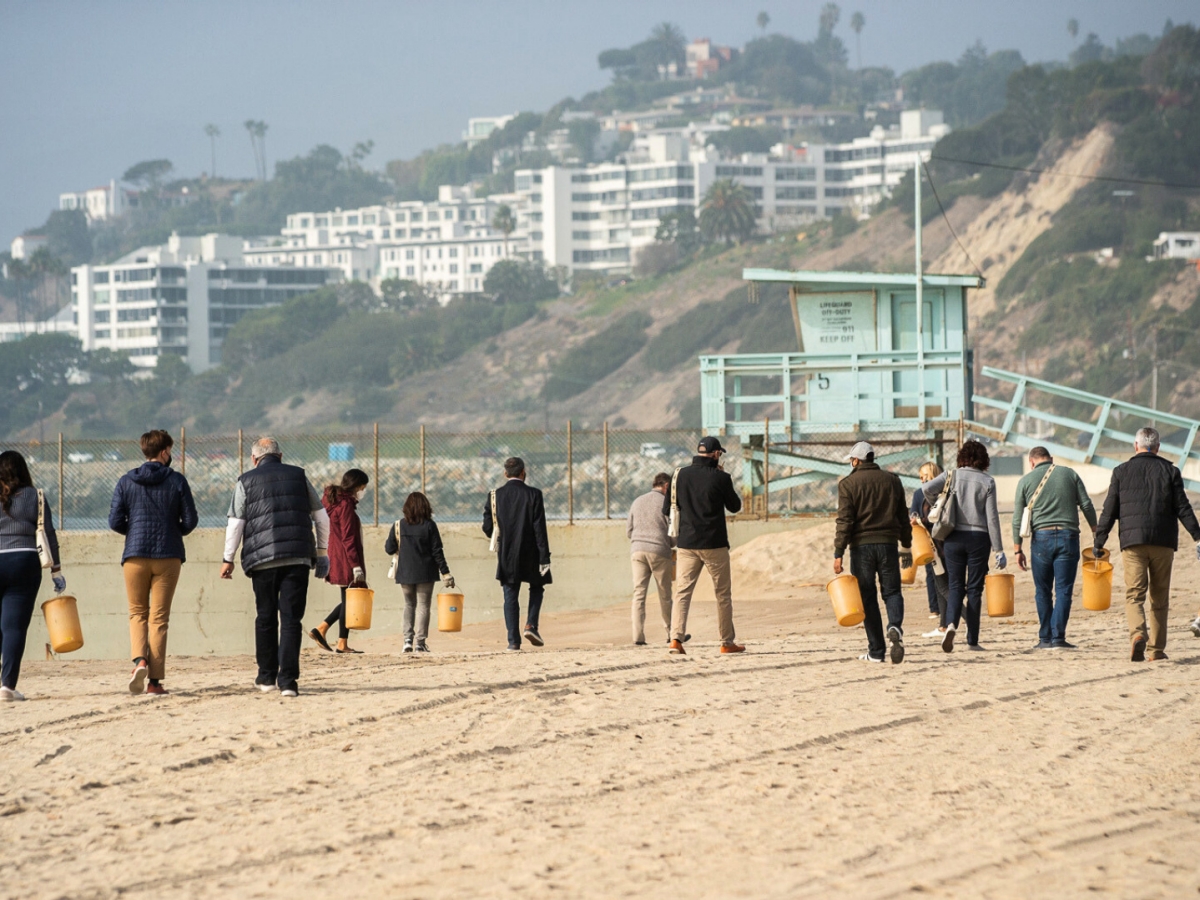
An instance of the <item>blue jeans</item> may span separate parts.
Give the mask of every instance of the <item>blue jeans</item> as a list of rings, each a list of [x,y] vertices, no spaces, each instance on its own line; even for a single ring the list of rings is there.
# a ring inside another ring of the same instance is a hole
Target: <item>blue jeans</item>
[[[2,661],[0,680],[4,687],[15,689],[19,680],[21,665],[26,646],[26,636],[34,611],[36,598],[42,578],[42,572],[37,551],[31,550],[0,553],[0,657]]]
[[[988,558],[991,548],[990,538],[987,532],[965,531],[953,531],[944,544],[944,558],[949,583],[946,620],[957,628],[964,613],[964,598],[968,633],[967,641],[970,646],[978,644],[983,589],[989,566]]]
[[[522,631],[520,627],[520,610],[519,599],[520,583],[516,584],[502,584],[504,599],[504,612],[509,648],[520,649],[522,642]],[[529,584],[529,601],[526,622],[534,631],[538,631],[540,613],[544,592],[544,585],[540,584]]]
[[[850,572],[857,578],[865,616],[864,625],[868,640],[868,652],[874,659],[883,659],[886,649],[884,628],[878,602],[876,578],[888,613],[888,626],[902,630],[904,614],[904,601],[902,592],[898,549],[894,542],[890,544],[867,544],[851,548]]]
[[[1030,566],[1035,583],[1040,642],[1064,641],[1066,628],[1071,609],[1072,595],[1080,553],[1079,536],[1078,531],[1058,530],[1040,530],[1033,533],[1031,541]]]

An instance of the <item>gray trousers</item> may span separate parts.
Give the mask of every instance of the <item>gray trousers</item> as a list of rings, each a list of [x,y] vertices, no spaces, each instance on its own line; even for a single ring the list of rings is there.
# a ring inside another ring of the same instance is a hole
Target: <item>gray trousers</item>
[[[426,641],[429,627],[431,605],[434,582],[411,585],[405,584],[400,585],[404,598],[404,608],[402,621],[405,643],[411,643],[421,643]]]

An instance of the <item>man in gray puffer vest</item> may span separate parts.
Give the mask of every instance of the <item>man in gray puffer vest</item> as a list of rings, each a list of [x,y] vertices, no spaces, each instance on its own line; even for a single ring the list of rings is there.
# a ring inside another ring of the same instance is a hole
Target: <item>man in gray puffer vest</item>
[[[307,594],[309,571],[315,568],[315,578],[325,578],[329,568],[327,553],[329,521],[318,494],[301,467],[283,464],[278,442],[265,436],[253,444],[251,457],[254,468],[240,476],[229,511],[221,578],[231,579],[239,543],[243,570],[252,580],[257,610],[256,625],[257,687],[264,692],[279,690],[284,697],[298,696],[299,655]]]

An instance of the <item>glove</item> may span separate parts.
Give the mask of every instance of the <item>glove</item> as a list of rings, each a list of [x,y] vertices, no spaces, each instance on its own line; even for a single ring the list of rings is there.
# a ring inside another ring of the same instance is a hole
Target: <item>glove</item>
[[[365,582],[365,574],[363,568],[355,566],[352,571],[352,583],[357,584]]]
[[[318,557],[316,561],[315,572],[315,577],[319,579],[323,579],[327,577],[330,569],[329,557],[325,556],[323,557]]]
[[[444,587],[448,590],[453,590],[455,587],[455,579],[451,574],[447,573],[442,580]]]
[[[911,551],[902,549],[899,555],[899,564],[902,569],[908,569],[913,567],[913,557]]]
[[[1007,566],[1007,559],[1004,552],[1000,551],[995,554],[995,562],[998,569],[1003,571]]]
[[[549,564],[544,564],[539,567],[539,574],[543,577],[549,573],[551,568]]]
[[[60,573],[52,573],[52,580],[55,590],[58,594],[62,594],[65,591],[67,582],[64,576]],[[1198,553],[1200,553],[1200,547],[1198,547]]]
[[[1102,544],[1095,543],[1093,547],[1094,558],[1099,559],[1102,557],[1104,549]],[[1197,545],[1197,554],[1200,558],[1200,542]]]

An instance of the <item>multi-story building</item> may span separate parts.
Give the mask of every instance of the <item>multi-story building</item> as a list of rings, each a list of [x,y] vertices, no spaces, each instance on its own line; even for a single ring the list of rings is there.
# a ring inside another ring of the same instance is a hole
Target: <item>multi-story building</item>
[[[32,256],[37,250],[48,246],[48,236],[41,234],[23,234],[13,239],[10,246],[10,255],[13,260],[24,260]]]
[[[153,367],[164,353],[183,357],[195,373],[219,364],[225,333],[247,312],[278,304],[341,278],[341,271],[334,267],[298,268],[247,264],[243,257],[241,237],[211,234],[199,237],[172,236],[166,244],[141,248],[107,265],[83,265],[71,269],[73,319],[84,351],[105,348],[126,353],[137,366]]]
[[[451,295],[482,291],[487,271],[499,260],[526,256],[529,215],[520,208],[523,198],[517,195],[494,195],[477,198],[469,187],[441,186],[437,202],[410,201],[345,210],[289,214],[280,237],[248,240],[244,250],[246,263],[262,266],[337,267],[347,280],[362,280],[377,287],[382,280],[393,278],[411,280],[427,286],[447,300]],[[510,206],[519,227],[508,237],[491,226],[497,210],[503,203]]]
[[[463,132],[463,139],[467,144],[469,148],[487,139],[493,131],[503,128],[517,115],[515,114],[486,117],[477,117],[469,118],[467,130]]]
[[[108,220],[120,217],[138,204],[138,192],[119,185],[116,180],[110,180],[109,184],[78,192],[60,193],[59,210],[81,210],[85,212],[89,223]]]

